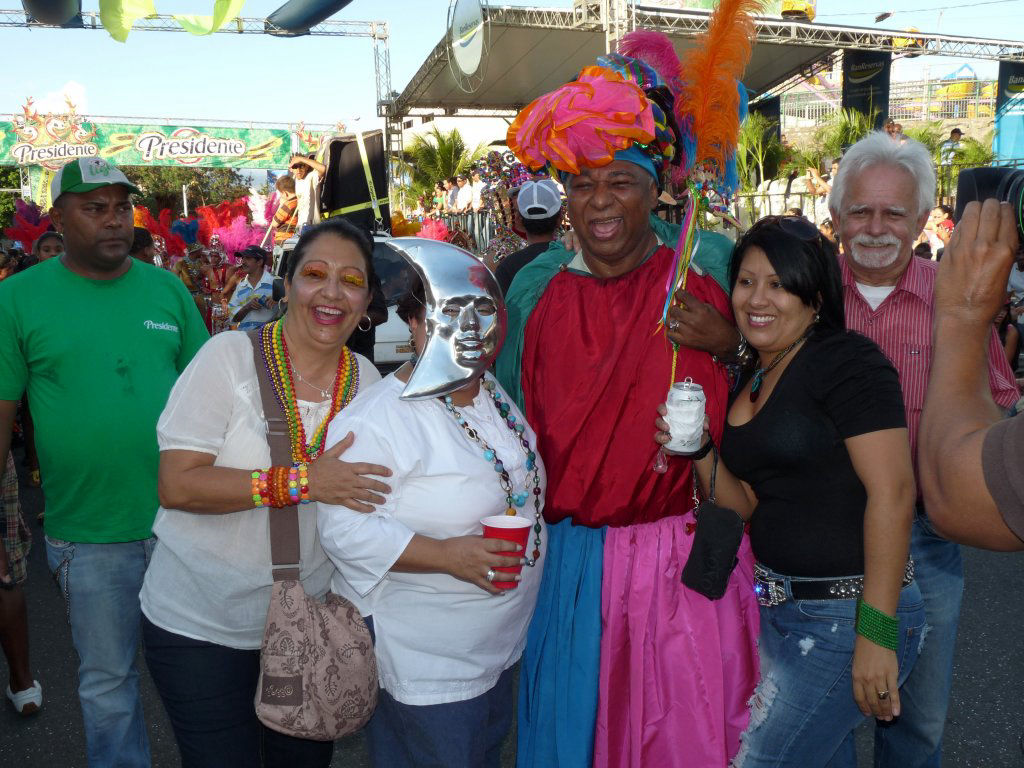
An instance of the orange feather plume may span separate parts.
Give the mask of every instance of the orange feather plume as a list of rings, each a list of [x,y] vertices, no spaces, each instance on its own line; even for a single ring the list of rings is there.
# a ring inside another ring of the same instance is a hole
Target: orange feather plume
[[[714,163],[719,172],[724,172],[727,156],[735,150],[739,129],[739,105],[738,82],[750,59],[755,33],[753,17],[762,9],[762,0],[721,0],[710,19],[708,31],[698,37],[696,46],[685,52],[682,58],[681,74],[685,82],[676,104],[677,114],[681,121],[690,117],[697,142],[696,161],[698,166]]]

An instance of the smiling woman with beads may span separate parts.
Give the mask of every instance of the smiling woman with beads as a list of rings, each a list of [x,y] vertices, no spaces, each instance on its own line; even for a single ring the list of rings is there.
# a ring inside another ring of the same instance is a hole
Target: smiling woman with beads
[[[344,347],[355,327],[366,324],[372,277],[372,245],[363,232],[341,219],[329,220],[304,232],[293,253],[285,283],[288,312],[280,319],[249,332],[225,331],[204,345],[175,385],[156,428],[160,449],[159,482],[160,506],[153,529],[159,540],[141,591],[146,662],[172,723],[184,768],[215,766],[314,768],[330,765],[333,744],[280,734],[258,722],[254,705],[260,666],[260,650],[273,582],[268,518],[276,509],[298,503],[300,581],[307,595],[319,599],[326,593],[333,568],[320,544],[317,532],[318,505],[326,503],[356,506],[383,500],[390,489],[381,479],[389,474],[387,467],[352,464],[344,453],[354,436],[326,450],[324,443],[331,418],[350,403],[358,392],[381,378],[370,362]],[[264,374],[286,416],[292,453],[290,466],[272,466],[259,380]]]
[[[533,430],[490,373],[468,375],[470,383],[436,397],[401,399],[415,367],[409,363],[362,395],[332,422],[327,444],[350,432],[359,436],[349,452],[354,460],[391,466],[392,495],[371,514],[360,515],[342,507],[321,507],[321,541],[338,568],[331,589],[353,601],[373,628],[382,689],[377,709],[366,730],[372,764],[378,768],[412,768],[425,765],[489,768],[500,764],[500,751],[515,712],[512,669],[521,654],[538,593],[546,543],[542,514],[546,477]],[[420,371],[424,363],[484,371],[493,359],[504,334],[504,308],[494,278],[488,273],[483,280],[464,277],[456,295],[435,300],[428,311],[422,283],[399,303],[399,315],[409,324]],[[524,557],[510,556],[515,544],[481,536],[481,519],[496,515],[517,516],[530,526]],[[519,576],[494,570],[526,563]],[[479,288],[493,282],[493,292]]]

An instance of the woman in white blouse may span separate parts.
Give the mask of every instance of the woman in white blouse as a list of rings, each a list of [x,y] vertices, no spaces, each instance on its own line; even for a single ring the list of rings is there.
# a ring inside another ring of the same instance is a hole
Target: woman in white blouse
[[[333,744],[286,737],[259,724],[253,705],[259,671],[259,653],[272,584],[267,505],[254,506],[253,471],[271,464],[253,349],[248,333],[235,331],[218,334],[203,346],[174,387],[157,427],[160,450],[159,487],[161,503],[153,529],[159,541],[141,591],[145,659],[169,715],[185,768],[197,766],[328,766]],[[331,220],[305,232],[294,250],[285,286],[289,309],[282,320],[255,331],[267,342],[262,363],[285,378],[292,394],[279,387],[283,406],[300,416],[302,431],[293,425],[292,453],[309,461],[309,503],[299,507],[302,586],[311,597],[325,595],[333,568],[319,542],[316,524],[318,502],[353,506],[383,502],[389,486],[368,476],[387,477],[389,469],[338,461],[352,437],[323,452],[326,423],[355,391],[380,379],[371,363],[343,348],[351,333],[366,315],[372,278],[371,244],[364,233],[343,221]],[[256,497],[278,507],[281,499]]]
[[[400,400],[413,366],[408,364],[364,393],[331,423],[327,444],[353,432],[358,437],[346,455],[353,460],[390,466],[392,494],[370,514],[359,514],[340,506],[321,505],[319,521],[322,544],[337,567],[331,589],[353,601],[373,628],[382,690],[376,711],[366,730],[372,763],[378,768],[489,768],[500,764],[500,749],[514,716],[512,667],[520,657],[537,596],[546,540],[542,520],[544,469],[535,453],[536,437],[514,404],[503,417],[505,394],[489,374],[444,398]],[[516,549],[510,542],[481,538],[481,518],[511,511],[531,524],[525,559],[537,563],[523,568],[517,587],[497,589],[495,568],[523,563],[520,558],[501,554]],[[477,297],[474,306],[457,306],[459,298],[440,308],[456,336],[468,325],[498,322],[494,300]],[[410,324],[416,350],[425,350],[424,291],[420,284],[400,305],[399,314]],[[509,488],[502,487],[497,461],[507,473]]]

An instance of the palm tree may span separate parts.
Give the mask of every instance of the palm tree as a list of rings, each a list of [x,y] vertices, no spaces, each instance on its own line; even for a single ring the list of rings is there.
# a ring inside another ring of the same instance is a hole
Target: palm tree
[[[736,158],[741,187],[745,191],[752,191],[765,179],[775,175],[785,155],[785,150],[775,129],[777,124],[759,112],[750,112],[741,126],[737,144]]]
[[[956,152],[956,163],[963,167],[975,167],[991,165],[995,160],[996,156],[992,149],[993,131],[989,130],[980,140],[968,137],[961,140],[960,147]]]
[[[940,146],[947,137],[940,121],[927,121],[904,129],[904,135],[921,143],[928,149],[935,162],[939,163]]]
[[[945,173],[939,173],[939,197],[950,197],[954,195],[957,188],[959,173],[962,169],[988,166],[995,161],[996,156],[992,149],[993,131],[989,130],[980,140],[970,137],[963,138],[959,143],[959,148],[955,149],[952,166],[944,166]]]
[[[468,171],[475,162],[486,154],[488,148],[485,142],[472,149],[468,148],[457,128],[444,133],[435,125],[428,133],[412,137],[399,164],[399,176],[404,178],[403,191],[414,199],[423,196],[430,198],[435,184],[439,181]]]
[[[873,130],[877,115],[877,110],[872,110],[871,114],[866,114],[853,109],[840,109],[829,117],[827,121],[815,131],[813,146],[820,148],[823,157],[837,158],[841,156],[846,148],[854,144]]]

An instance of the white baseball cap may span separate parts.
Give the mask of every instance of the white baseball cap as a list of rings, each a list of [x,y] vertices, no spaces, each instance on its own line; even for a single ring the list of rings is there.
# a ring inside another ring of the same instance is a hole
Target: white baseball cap
[[[544,179],[537,181],[527,181],[519,188],[517,203],[521,216],[525,219],[537,220],[550,218],[554,216],[560,211],[562,204],[561,197],[555,182],[549,179]]]

